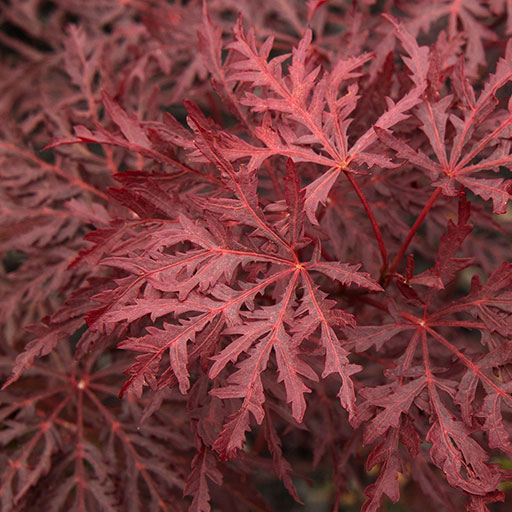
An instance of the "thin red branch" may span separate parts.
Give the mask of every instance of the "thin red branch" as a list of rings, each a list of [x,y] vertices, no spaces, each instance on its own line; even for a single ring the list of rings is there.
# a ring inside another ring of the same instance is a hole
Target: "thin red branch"
[[[382,266],[384,269],[388,268],[389,262],[387,251],[383,239],[382,234],[374,216],[368,201],[350,171],[344,170],[345,175],[353,187],[356,193],[361,201],[364,208],[366,212],[371,224],[378,244],[381,255],[382,261]]]
[[[441,192],[441,188],[438,187],[433,193],[429,199],[425,206],[408,233],[407,237],[393,261],[391,266],[386,273],[387,275],[391,275],[395,273],[407,249],[423,221],[431,209]]]

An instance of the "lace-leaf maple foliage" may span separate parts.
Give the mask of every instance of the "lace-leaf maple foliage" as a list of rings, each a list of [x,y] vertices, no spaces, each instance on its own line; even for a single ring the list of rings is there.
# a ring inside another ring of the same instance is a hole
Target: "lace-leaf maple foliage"
[[[426,510],[426,495],[433,508],[454,511],[506,510],[511,473],[512,337],[512,267],[510,257],[510,167],[512,52],[506,3],[438,2],[428,12],[399,2],[292,1],[280,2],[149,2],[105,0],[84,11],[82,1],[7,3],[0,43],[13,54],[4,65],[14,81],[25,72],[25,88],[6,87],[0,105],[7,127],[0,144],[2,162],[0,250],[6,255],[2,299],[0,442],[3,446],[0,502],[5,510],[149,510],[299,510],[310,498],[305,482],[330,481],[328,507],[344,511],[355,501],[365,511],[382,510],[387,499],[409,510]],[[273,474],[296,504],[272,497]],[[60,30],[71,17],[76,23]]]

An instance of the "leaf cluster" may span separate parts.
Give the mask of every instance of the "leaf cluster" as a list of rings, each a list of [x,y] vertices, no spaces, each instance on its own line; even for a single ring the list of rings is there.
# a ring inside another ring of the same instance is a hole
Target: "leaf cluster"
[[[354,504],[367,512],[384,511],[389,500],[411,510],[483,511],[507,509],[512,451],[512,325],[511,200],[512,74],[511,12],[506,2],[295,1],[263,2],[130,0],[58,1],[4,2],[0,17],[0,68],[5,79],[0,84],[0,249],[4,262],[0,284],[0,370],[4,382],[0,394],[1,510],[106,510],[268,510],[285,506],[268,491],[279,480],[299,510],[306,509],[319,475],[330,482],[325,506],[342,511]]]

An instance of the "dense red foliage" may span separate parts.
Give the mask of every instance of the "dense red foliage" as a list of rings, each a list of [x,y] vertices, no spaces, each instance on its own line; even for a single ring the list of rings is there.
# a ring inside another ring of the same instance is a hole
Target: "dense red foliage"
[[[321,493],[324,510],[384,510],[389,499],[409,511],[507,510],[507,480],[512,480],[512,289],[510,187],[512,124],[512,14],[509,1],[453,1],[227,0],[168,2],[163,0],[1,0],[0,5],[0,249],[4,263],[0,285],[0,370],[4,379],[0,400],[0,507],[1,511],[314,510],[312,500]]]

